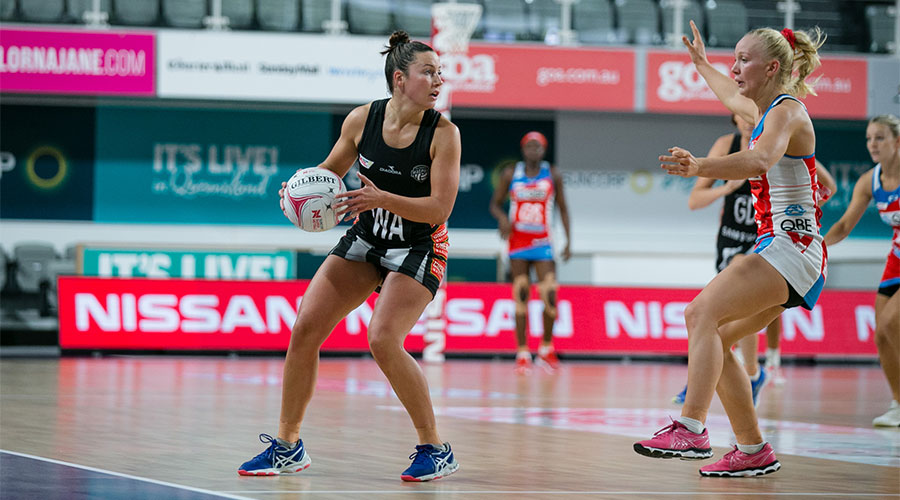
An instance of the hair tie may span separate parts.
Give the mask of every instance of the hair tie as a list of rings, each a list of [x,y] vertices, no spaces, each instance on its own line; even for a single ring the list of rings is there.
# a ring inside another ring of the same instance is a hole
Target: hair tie
[[[791,29],[785,28],[780,32],[788,42],[792,50],[795,50],[796,40],[794,33]]]
[[[539,143],[542,147],[547,148],[548,142],[545,136],[541,133],[537,131],[530,131],[523,136],[520,143],[523,148],[530,141],[535,141]]]

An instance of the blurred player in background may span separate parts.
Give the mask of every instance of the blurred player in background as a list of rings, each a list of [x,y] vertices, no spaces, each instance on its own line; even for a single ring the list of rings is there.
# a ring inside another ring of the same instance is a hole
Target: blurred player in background
[[[427,382],[417,362],[404,350],[403,341],[434,296],[445,271],[449,242],[445,224],[455,203],[459,179],[461,140],[457,127],[433,109],[441,89],[440,62],[436,53],[424,43],[411,42],[406,31],[393,32],[386,50],[385,74],[391,97],[354,108],[344,121],[338,141],[321,165],[343,177],[355,163],[363,186],[340,196],[346,198],[334,205],[337,212],[347,211],[347,218],[358,217],[313,276],[303,297],[292,332],[284,367],[281,414],[276,438],[261,433],[260,440],[270,445],[265,451],[239,467],[240,475],[274,475],[301,471],[310,465],[310,459],[299,436],[302,420],[315,388],[320,348],[340,320],[366,300],[375,291],[380,291],[368,327],[368,340],[371,353],[412,420],[419,440],[410,465],[400,476],[405,481],[429,481],[454,473],[459,466],[449,445],[439,437]]]
[[[531,131],[524,135],[520,142],[523,160],[504,169],[496,186],[490,205],[490,212],[497,219],[501,237],[508,241],[509,262],[515,305],[516,338],[518,347],[516,358],[516,372],[522,374],[531,372],[532,358],[527,342],[528,303],[531,293],[530,271],[535,270],[539,294],[544,304],[543,315],[543,334],[535,362],[548,371],[556,370],[560,364],[553,343],[553,327],[557,314],[557,286],[552,239],[553,208],[558,208],[567,240],[560,255],[565,262],[571,257],[570,245],[571,239],[570,219],[564,195],[562,177],[556,168],[544,159],[549,143],[541,132]],[[508,196],[510,203],[509,213],[504,212],[503,205]]]
[[[862,217],[868,205],[873,199],[883,221],[893,228],[893,241],[875,299],[875,340],[882,368],[888,382],[893,399],[887,412],[873,420],[874,426],[900,427],[900,344],[900,296],[897,292],[900,287],[900,119],[892,115],[882,115],[871,119],[866,130],[866,144],[872,159],[876,163],[875,167],[862,175],[855,185],[850,202],[843,216],[833,225],[825,236],[826,245],[833,245],[846,238]]]

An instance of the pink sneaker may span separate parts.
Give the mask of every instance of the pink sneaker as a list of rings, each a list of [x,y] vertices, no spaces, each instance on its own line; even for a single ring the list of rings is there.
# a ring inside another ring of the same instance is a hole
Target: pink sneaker
[[[705,459],[713,456],[708,434],[706,429],[700,434],[695,434],[680,422],[673,420],[672,424],[655,433],[653,438],[635,443],[634,450],[639,454],[654,458],[679,458],[687,460]]]
[[[559,369],[560,363],[557,355],[554,349],[552,348],[543,353],[539,352],[535,360],[535,365],[542,367],[546,372],[552,373]]]
[[[770,444],[766,443],[759,452],[749,455],[741,451],[736,447],[715,463],[700,468],[700,475],[708,477],[749,477],[768,474],[779,470],[781,466],[776,457]]]
[[[526,375],[531,373],[532,369],[532,360],[530,354],[526,353],[525,355],[517,355],[515,362],[515,373],[519,375]]]

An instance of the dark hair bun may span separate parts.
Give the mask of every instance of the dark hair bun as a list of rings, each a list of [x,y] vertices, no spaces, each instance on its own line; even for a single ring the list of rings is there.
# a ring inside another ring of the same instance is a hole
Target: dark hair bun
[[[405,31],[399,30],[392,33],[389,42],[389,50],[394,50],[398,46],[402,44],[409,43],[410,39],[409,34]]]

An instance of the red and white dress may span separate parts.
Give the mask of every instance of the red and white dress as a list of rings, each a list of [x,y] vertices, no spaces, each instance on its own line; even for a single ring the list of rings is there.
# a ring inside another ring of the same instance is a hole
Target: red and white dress
[[[515,166],[512,180],[509,187],[511,232],[509,239],[509,258],[533,261],[553,260],[551,226],[555,196],[555,188],[549,162],[543,161],[536,176],[532,177],[526,176],[525,162],[518,162]]]
[[[893,296],[900,286],[900,186],[892,191],[884,191],[881,181],[882,166],[879,162],[874,168],[872,182],[872,195],[876,206],[883,221],[893,228],[892,248],[888,255],[885,269],[880,283],[878,292],[889,297]]]
[[[812,310],[825,283],[827,255],[819,229],[821,212],[816,202],[818,182],[816,176],[815,153],[800,157],[785,155],[763,175],[750,179],[756,216],[758,238],[754,251],[769,262],[786,280],[792,292],[785,307],[801,306]],[[749,146],[752,150],[765,127],[765,120],[769,111],[786,99],[800,101],[790,95],[784,94],[777,97],[769,106],[752,133]]]

